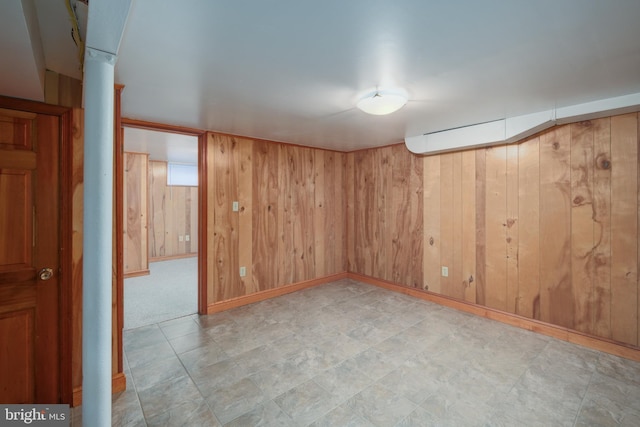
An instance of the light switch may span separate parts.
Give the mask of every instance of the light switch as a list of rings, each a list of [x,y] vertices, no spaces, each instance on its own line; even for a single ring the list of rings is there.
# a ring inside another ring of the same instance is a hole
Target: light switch
[[[233,213],[234,212],[238,212],[239,210],[239,202],[237,201],[233,201],[232,206]]]
[[[185,235],[185,241],[188,241],[186,242],[190,241],[190,235]]]
[[[246,267],[242,266],[241,268],[240,266],[240,277],[245,277],[246,275]]]
[[[444,266],[442,266],[442,277],[448,277],[448,267]]]

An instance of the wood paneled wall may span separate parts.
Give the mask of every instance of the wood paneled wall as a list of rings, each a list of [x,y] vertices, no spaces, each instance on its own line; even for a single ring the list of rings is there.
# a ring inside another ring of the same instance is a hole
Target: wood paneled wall
[[[152,259],[176,257],[197,253],[198,245],[198,188],[183,186],[167,186],[167,163],[163,161],[149,161],[149,254]]]
[[[148,173],[149,155],[145,153],[127,153],[123,157],[124,168],[123,181],[124,196],[123,201],[123,266],[125,275],[134,275],[147,274],[149,270],[148,223]]]
[[[629,344],[638,345],[640,327],[638,286],[640,201],[638,194],[639,186],[638,113],[554,127],[517,144],[422,157],[412,156],[402,145],[347,154],[349,191],[354,196],[349,205],[348,221],[350,225],[349,264],[350,271],[423,289]],[[448,277],[442,277],[442,266],[448,267]]]
[[[208,245],[208,304],[346,271],[345,257],[346,247],[344,175],[346,155],[342,153],[209,133],[207,137],[208,193],[207,241]],[[239,277],[240,266],[246,267],[246,277]],[[233,211],[233,201],[238,201],[238,212]]]
[[[349,271],[374,277],[413,287],[421,287],[423,282],[422,256],[423,250],[423,160],[412,155],[402,144],[378,149],[360,151],[348,154],[347,167],[348,174],[346,182],[349,187],[349,216],[348,220],[349,236]]]

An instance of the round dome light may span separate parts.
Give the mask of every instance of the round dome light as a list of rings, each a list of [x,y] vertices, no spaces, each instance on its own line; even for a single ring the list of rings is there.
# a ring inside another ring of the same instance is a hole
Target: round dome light
[[[406,92],[399,90],[375,89],[377,90],[366,93],[356,104],[358,108],[366,113],[374,115],[385,115],[390,114],[398,110],[406,104],[408,100]]]

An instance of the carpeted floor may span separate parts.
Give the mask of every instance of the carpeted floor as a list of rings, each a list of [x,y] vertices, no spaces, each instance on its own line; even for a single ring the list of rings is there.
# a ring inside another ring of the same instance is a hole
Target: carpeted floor
[[[132,329],[196,313],[197,309],[197,257],[179,259],[150,263],[150,275],[124,279],[124,329]]]

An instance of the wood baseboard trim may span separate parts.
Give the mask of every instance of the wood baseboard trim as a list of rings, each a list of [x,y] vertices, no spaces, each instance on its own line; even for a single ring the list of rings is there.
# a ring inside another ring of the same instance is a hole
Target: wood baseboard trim
[[[276,297],[304,289],[346,278],[348,273],[343,272],[332,275],[300,282],[275,288],[257,292],[252,294],[210,304],[207,307],[207,314],[211,314],[231,309]]]
[[[124,274],[123,277],[125,278],[129,278],[143,276],[148,275],[150,274],[150,270],[148,269],[144,270],[141,270]]]
[[[640,347],[637,347],[603,338],[590,335],[567,328],[524,317],[514,314],[445,296],[422,290],[401,285],[391,282],[356,273],[348,272],[347,278],[370,284],[432,302],[437,304],[507,324],[593,349],[636,361],[640,361]]]
[[[198,253],[196,252],[194,253],[183,254],[177,255],[167,256],[151,257],[149,258],[149,262],[159,262],[171,260],[181,259],[186,258],[197,257]]]
[[[112,394],[115,393],[121,392],[126,390],[126,377],[124,373],[117,373],[112,376]],[[80,386],[73,389],[73,394],[71,406],[74,407],[78,406],[82,404],[82,387]]]

